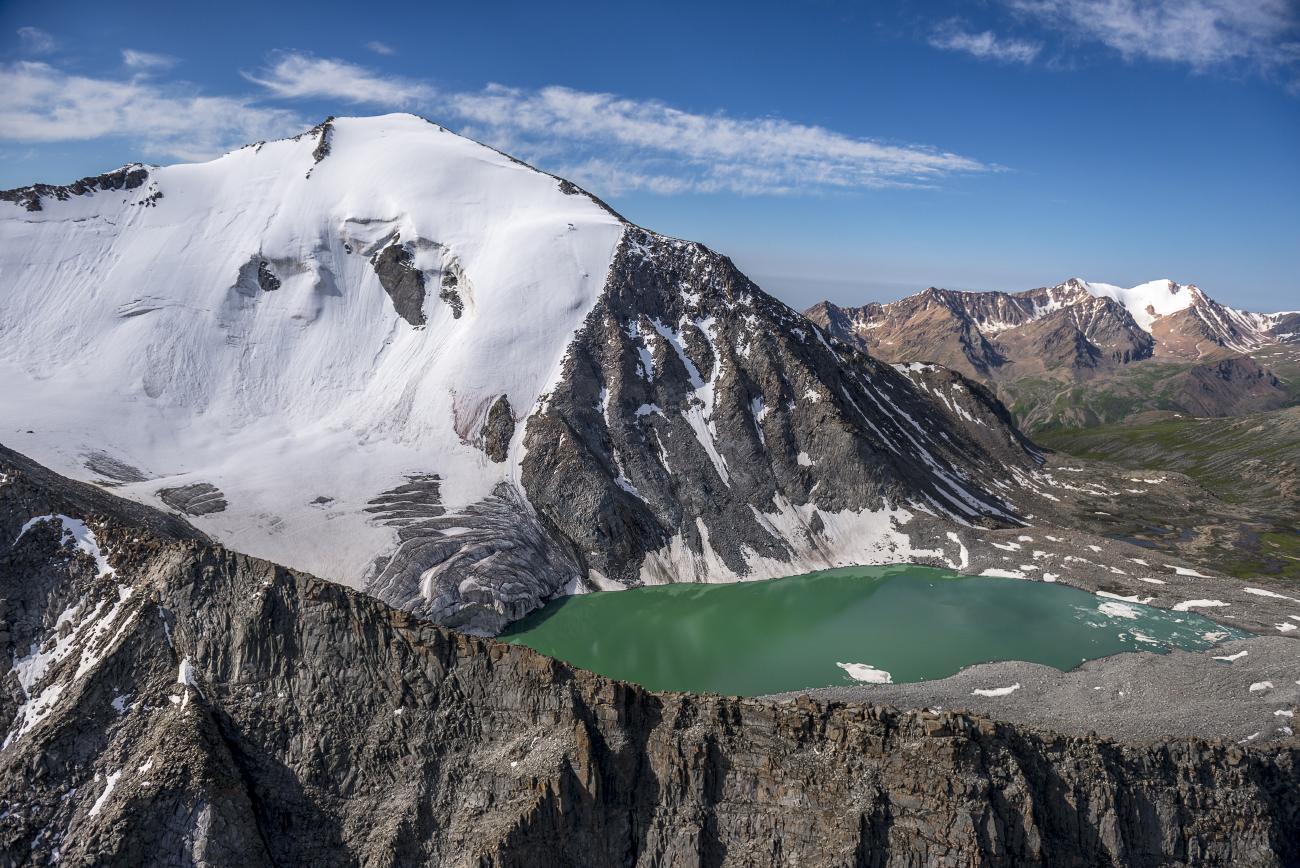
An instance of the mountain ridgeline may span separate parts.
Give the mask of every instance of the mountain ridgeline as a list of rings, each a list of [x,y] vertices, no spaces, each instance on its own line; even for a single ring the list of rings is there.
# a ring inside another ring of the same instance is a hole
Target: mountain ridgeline
[[[1020,292],[963,292],[932,288],[896,302],[845,308],[825,301],[805,313],[834,336],[890,362],[936,362],[992,385],[1015,408],[1021,423],[1030,429],[1116,422],[1135,413],[1155,410],[1193,415],[1232,415],[1280,408],[1300,400],[1300,382],[1283,380],[1252,356],[1267,348],[1300,349],[1300,313],[1259,314],[1231,308],[1212,299],[1197,287],[1162,280],[1127,288],[1073,279],[1059,285]]]
[[[459,634],[335,584],[222,548],[182,520],[67,479],[0,447],[0,594],[6,606],[0,653],[16,662],[0,685],[0,864],[131,865],[777,866],[782,865],[1293,865],[1300,857],[1294,820],[1300,810],[1300,751],[1294,740],[1244,746],[1190,737],[1129,746],[1103,738],[1058,735],[957,710],[912,711],[803,699],[785,702],[650,692],[582,671],[523,648]]]
[[[1013,481],[1042,461],[989,391],[955,375],[941,401],[905,372],[878,361],[762,292],[719,253],[634,226],[581,189],[411,115],[332,119],[294,139],[254,144],[206,164],[128,168],[64,187],[36,185],[0,196],[0,256],[14,281],[0,304],[0,370],[13,392],[0,414],[20,449],[60,472],[185,515],[205,534],[236,549],[350,584],[447,625],[490,634],[558,594],[655,582],[759,578],[856,563],[891,562],[943,555],[932,544],[953,527],[1016,527],[1024,510]]]

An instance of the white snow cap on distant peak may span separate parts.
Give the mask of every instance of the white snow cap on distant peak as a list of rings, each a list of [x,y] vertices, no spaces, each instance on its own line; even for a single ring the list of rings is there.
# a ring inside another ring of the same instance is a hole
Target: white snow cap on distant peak
[[[1190,307],[1201,293],[1199,288],[1191,284],[1179,284],[1172,280],[1164,279],[1152,281],[1127,288],[1104,283],[1086,281],[1076,278],[1066,283],[1079,286],[1095,297],[1110,298],[1123,305],[1141,328],[1148,332],[1158,318],[1172,314]]]

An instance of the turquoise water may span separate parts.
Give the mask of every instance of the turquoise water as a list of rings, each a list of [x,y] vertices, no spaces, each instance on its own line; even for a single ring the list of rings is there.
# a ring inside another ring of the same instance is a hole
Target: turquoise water
[[[1068,586],[1013,579],[963,576],[933,567],[903,566],[845,568],[768,581],[718,585],[678,584],[557,599],[511,627],[500,639],[528,646],[581,667],[652,689],[753,695],[857,682],[837,663],[865,664],[890,674],[894,683],[943,678],[980,661],[1025,660],[1069,670],[1084,661],[1126,651],[1196,650],[1250,635],[1197,615],[1108,600]]]

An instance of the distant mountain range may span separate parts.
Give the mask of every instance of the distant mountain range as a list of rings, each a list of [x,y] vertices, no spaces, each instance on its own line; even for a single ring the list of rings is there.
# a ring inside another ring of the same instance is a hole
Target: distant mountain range
[[[1130,288],[1072,279],[1058,285],[1014,293],[956,291],[932,288],[892,303],[844,307],[825,301],[805,313],[839,339],[890,362],[935,362],[991,384],[1012,407],[1027,428],[1120,421],[1124,417],[1149,410],[1200,416],[1229,415],[1278,408],[1294,402],[1297,390],[1294,377],[1280,376],[1253,356],[1266,348],[1295,348],[1281,360],[1283,368],[1300,359],[1300,312],[1261,314],[1235,309],[1219,303],[1196,286],[1162,279]]]

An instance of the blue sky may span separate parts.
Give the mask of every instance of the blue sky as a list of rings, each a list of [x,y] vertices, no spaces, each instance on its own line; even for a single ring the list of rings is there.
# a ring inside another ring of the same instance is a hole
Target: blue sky
[[[1224,302],[1260,310],[1300,308],[1300,14],[1288,0],[993,0],[982,2],[655,4],[387,3],[370,9],[331,3],[127,4],[7,0],[0,8],[0,186],[67,181],[138,159],[160,163],[207,158],[241,143],[296,132],[325,116],[411,110],[575,180],[603,197],[632,220],[662,232],[702,241],[730,255],[765,288],[799,308],[825,297],[844,303],[893,298],[928,286],[1014,290],[1058,282],[1072,276],[1128,285],[1160,277],[1196,283]]]

